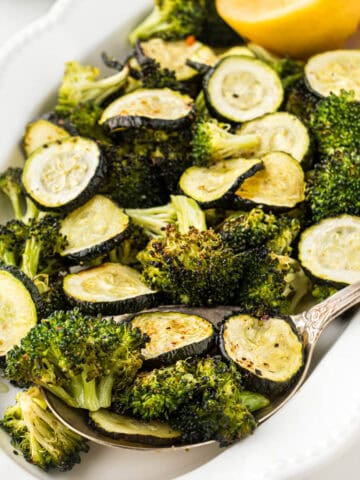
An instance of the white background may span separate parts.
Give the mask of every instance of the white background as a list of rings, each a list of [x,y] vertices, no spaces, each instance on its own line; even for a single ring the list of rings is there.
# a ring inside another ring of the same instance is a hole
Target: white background
[[[0,0],[0,47],[14,33],[18,31],[30,22],[46,12],[53,2],[53,0]],[[304,474],[295,480],[360,480],[360,431],[345,453],[339,456],[331,463],[311,474]],[[334,378],[334,388],[336,388],[336,381]],[[118,0],[122,2],[128,0]],[[346,396],[346,391],[343,395]]]

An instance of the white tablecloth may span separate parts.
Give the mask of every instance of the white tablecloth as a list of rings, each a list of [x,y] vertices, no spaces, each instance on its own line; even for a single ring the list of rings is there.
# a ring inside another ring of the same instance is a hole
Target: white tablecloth
[[[47,11],[53,2],[53,0],[0,0],[0,47],[10,36]],[[360,431],[357,437],[349,447],[345,454],[340,455],[331,462],[310,475],[306,474],[291,480],[360,480]]]

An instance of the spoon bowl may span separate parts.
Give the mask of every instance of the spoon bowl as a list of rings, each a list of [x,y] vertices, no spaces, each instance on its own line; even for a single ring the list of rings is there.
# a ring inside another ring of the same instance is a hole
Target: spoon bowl
[[[301,387],[308,375],[316,345],[322,333],[329,324],[342,314],[360,302],[360,281],[343,289],[319,304],[300,314],[288,317],[303,339],[304,353],[304,364],[301,372],[297,379],[286,392],[279,396],[271,399],[270,405],[260,410],[254,414],[258,424],[265,422],[289,401]],[[48,391],[44,390],[44,395],[50,409],[59,420],[76,433],[94,442],[105,446],[137,450],[187,450],[215,443],[215,441],[210,441],[193,444],[176,446],[158,447],[137,443],[133,443],[120,439],[114,439],[92,429],[88,424],[86,411],[70,407]],[[177,311],[190,314],[196,314],[205,318],[213,323],[217,328],[227,316],[240,311],[240,307],[194,308],[179,306],[166,306],[147,311]],[[123,315],[114,318],[119,321],[126,320],[130,315]]]

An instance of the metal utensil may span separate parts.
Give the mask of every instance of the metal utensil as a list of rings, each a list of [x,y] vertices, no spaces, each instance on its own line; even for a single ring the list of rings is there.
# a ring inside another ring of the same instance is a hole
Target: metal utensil
[[[255,415],[259,424],[267,420],[289,401],[299,389],[307,377],[316,345],[323,331],[332,321],[351,308],[357,305],[360,301],[360,282],[343,289],[319,304],[300,314],[291,316],[291,320],[303,339],[304,345],[304,365],[302,373],[297,382],[282,395],[274,399],[269,406],[259,411]],[[72,430],[96,443],[107,446],[139,450],[160,450],[189,449],[214,443],[214,440],[195,444],[169,447],[152,447],[148,445],[131,443],[123,440],[116,440],[106,436],[90,428],[87,422],[87,413],[82,410],[71,408],[49,392],[44,391],[46,400],[50,408],[57,418]],[[169,306],[152,309],[156,311],[179,311],[185,313],[197,314],[207,319],[216,325],[221,323],[224,318],[230,314],[239,311],[239,307],[195,308],[190,308],[178,306]],[[116,318],[120,320],[126,319],[127,315]]]

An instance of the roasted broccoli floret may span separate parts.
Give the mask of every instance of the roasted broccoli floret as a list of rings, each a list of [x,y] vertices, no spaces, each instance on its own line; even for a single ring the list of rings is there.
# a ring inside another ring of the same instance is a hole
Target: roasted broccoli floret
[[[147,40],[154,37],[158,37],[167,40],[179,40],[191,35],[196,35],[201,31],[202,25],[206,15],[205,0],[154,0],[154,8],[148,17],[132,31],[128,38],[133,45],[139,40]]]
[[[287,98],[285,106],[285,110],[290,113],[296,116],[308,127],[309,127],[313,113],[319,100],[316,96],[309,91],[306,86],[303,79],[302,79],[295,82],[288,91]]]
[[[0,225],[0,264],[2,263],[8,265],[17,265],[17,241],[16,237],[12,231],[7,229],[4,225]]]
[[[324,300],[338,291],[336,288],[328,285],[322,284],[314,284],[311,293],[314,298],[319,302]]]
[[[22,219],[23,215],[22,208],[21,204],[23,196],[22,184],[21,183],[22,169],[20,168],[9,167],[8,169],[3,172],[0,176],[0,191],[7,196],[11,203],[13,209],[14,215],[16,219]]]
[[[242,44],[243,40],[219,15],[216,8],[216,0],[205,0],[206,15],[202,26],[201,33],[197,37],[201,41],[208,45],[219,48],[224,47],[229,47]]]
[[[91,101],[79,105],[72,111],[68,118],[68,120],[76,131],[78,135],[102,142],[109,143],[109,138],[105,134],[102,128],[98,123],[103,111],[103,110],[100,106],[95,104],[95,103]]]
[[[43,317],[46,318],[56,311],[61,310],[66,310],[70,309],[70,305],[64,292],[63,287],[63,281],[64,275],[67,273],[64,268],[64,271],[49,275],[47,274],[42,274],[37,277],[35,283],[39,290],[41,294],[44,311]]]
[[[58,93],[58,102],[56,108],[56,112],[64,116],[70,115],[73,109],[84,103],[92,102],[96,105],[100,105],[105,99],[125,86],[127,82],[129,73],[129,68],[125,65],[123,70],[109,77],[102,79],[98,79],[100,72],[95,66],[84,66],[77,62],[72,62],[67,62],[65,66],[65,71],[62,83]]]
[[[317,222],[324,218],[344,214],[360,215],[360,155],[344,153],[337,151],[330,158],[326,159],[316,165],[313,171],[309,173],[307,181],[307,201],[310,208],[311,215],[313,222]]]
[[[295,218],[291,218],[284,215],[275,216],[273,213],[266,213],[260,208],[255,208],[247,212],[236,212],[232,214],[223,222],[218,231],[222,237],[223,241],[237,253],[265,245],[276,254],[287,254],[291,253],[291,245],[298,234],[300,230],[300,222]]]
[[[354,92],[347,92],[343,91],[339,96],[332,94],[319,102],[312,117],[311,125],[311,129],[316,138],[318,149],[321,155],[325,157],[331,156],[340,151],[344,153],[360,152],[360,103],[354,101]]]
[[[149,240],[148,236],[142,228],[137,225],[133,225],[130,237],[127,238],[120,243],[120,245],[110,252],[109,257],[110,261],[120,263],[124,265],[130,265],[136,268],[139,264],[137,257],[138,253],[145,248]]]
[[[168,296],[170,301],[197,306],[208,306],[228,304],[234,300],[242,274],[242,258],[225,245],[220,235],[211,230],[200,231],[192,226],[187,233],[180,234],[176,225],[167,225],[164,237],[152,240],[148,245],[146,249],[139,253],[138,257],[143,267],[142,278],[151,288],[161,291]]]
[[[16,346],[7,354],[5,376],[20,386],[32,382],[47,389],[70,406],[93,411],[110,406],[114,382],[119,386],[124,387],[131,382],[142,364],[140,351],[147,341],[147,337],[126,323],[120,324],[110,319],[105,319],[100,316],[96,317],[85,316],[77,308],[66,312],[62,311],[55,312],[47,319],[36,325],[22,340],[20,346]]]
[[[240,287],[237,302],[243,309],[246,312],[257,316],[283,314],[292,314],[301,299],[310,290],[310,283],[297,261],[287,256],[280,256],[268,251],[263,248],[252,250],[245,254],[245,260],[243,281]]]
[[[240,157],[245,154],[249,154],[260,142],[260,138],[257,134],[241,135],[232,134],[229,131],[230,126],[218,123],[216,120],[200,120],[194,125],[192,143],[192,155],[194,164],[202,166],[207,166],[217,161],[232,158]]]
[[[59,421],[49,409],[39,387],[32,387],[28,390],[17,394],[15,406],[8,407],[5,411],[4,418],[0,420],[0,426],[11,436],[12,444],[16,450],[20,451],[26,460],[44,470],[55,469],[61,471],[71,470],[74,465],[81,462],[80,453],[88,451],[89,447],[85,439],[69,429]]]

